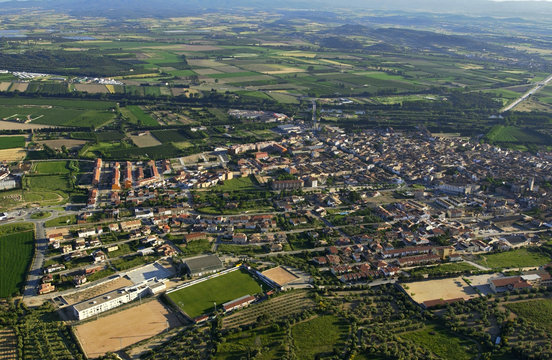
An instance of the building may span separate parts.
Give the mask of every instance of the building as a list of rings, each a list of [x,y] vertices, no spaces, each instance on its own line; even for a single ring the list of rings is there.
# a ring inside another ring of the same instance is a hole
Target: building
[[[218,272],[224,268],[222,263],[220,259],[215,255],[207,255],[188,259],[184,259],[184,264],[188,273],[192,276],[201,276],[209,274]]]
[[[79,321],[99,314],[117,307],[123,304],[127,303],[144,296],[153,295],[165,290],[165,284],[154,279],[135,285],[115,290],[107,293],[73,305],[72,310],[74,315]]]
[[[121,190],[120,179],[120,165],[117,161],[114,166],[114,173],[112,181],[112,186],[111,188],[114,192],[115,191]]]
[[[130,220],[132,221],[121,222],[120,225],[121,229],[123,232],[127,232],[140,229],[141,227],[141,220]]]
[[[299,189],[303,188],[304,184],[305,183],[301,180],[278,180],[272,182],[272,189],[275,190],[290,190]]]
[[[126,163],[126,175],[124,181],[124,185],[125,189],[128,189],[132,187],[133,178],[132,175],[132,163],[128,161]]]
[[[255,297],[254,297],[250,295],[246,295],[244,296],[239,298],[225,303],[223,304],[223,308],[225,312],[228,312],[232,311],[236,309],[240,309],[247,306],[253,302],[255,301]]]
[[[93,172],[93,176],[92,185],[98,185],[100,181],[101,170],[102,164],[102,160],[101,158],[97,158],[95,163],[95,167]]]

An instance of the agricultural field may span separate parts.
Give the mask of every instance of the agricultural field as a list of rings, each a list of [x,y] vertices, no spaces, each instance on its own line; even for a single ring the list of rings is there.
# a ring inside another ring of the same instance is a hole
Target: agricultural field
[[[120,349],[136,343],[154,336],[162,332],[182,325],[177,316],[169,310],[157,300],[152,300],[142,304],[134,306],[124,310],[78,325],[74,329],[75,333],[86,355],[91,358],[102,356],[108,352],[114,352]]]
[[[68,161],[45,161],[43,162],[35,162],[33,166],[32,171],[39,175],[62,174],[67,174],[71,171],[68,167]]]
[[[55,126],[64,126],[90,127],[97,128],[108,123],[113,120],[115,113],[109,110],[115,107],[114,103],[108,102],[77,100],[41,99],[9,98],[2,98],[0,101],[0,118],[3,120],[8,120],[20,123],[41,124]]]
[[[134,105],[119,109],[121,112],[131,123],[141,126],[159,126],[158,122],[155,120],[139,106]]]
[[[340,348],[344,347],[346,341],[349,333],[349,326],[344,321],[333,315],[322,315],[297,324],[292,327],[292,331],[293,341],[296,348],[296,354],[298,359],[313,359],[319,357],[323,358],[332,354],[335,348]]]
[[[24,160],[27,155],[27,151],[26,151],[22,148],[13,148],[11,149],[6,149],[0,150],[0,159],[10,162],[19,161]]]
[[[409,340],[429,351],[440,358],[454,360],[468,360],[473,359],[473,354],[477,352],[476,344],[474,342],[458,338],[451,333],[447,329],[434,325],[426,325],[423,329],[415,331],[400,334],[401,338]]]
[[[8,328],[4,328],[0,327],[0,360],[16,360],[17,358],[16,336],[13,330]]]
[[[223,328],[233,328],[256,323],[258,317],[263,315],[270,316],[271,319],[276,320],[290,317],[303,312],[314,308],[315,304],[306,291],[293,291],[250,306],[238,312],[228,315],[223,318]]]
[[[541,299],[539,300],[535,300],[519,302],[515,302],[504,305],[519,317],[526,320],[547,331],[552,331],[552,299]]]
[[[173,292],[166,295],[169,299],[191,318],[213,311],[215,301],[219,310],[223,303],[233,300],[245,295],[254,295],[260,293],[262,289],[258,282],[254,279],[244,270],[237,270]]]
[[[10,232],[0,236],[0,298],[9,296],[17,292],[22,286],[26,277],[26,273],[32,259],[34,248],[34,231]]]
[[[511,126],[500,126],[500,125],[492,128],[486,136],[487,140],[497,143],[506,143],[529,144],[552,145],[552,138],[546,135],[531,129],[524,129]]]
[[[270,327],[259,327],[253,330],[241,331],[231,334],[225,337],[225,342],[219,345],[214,359],[227,360],[238,360],[244,358],[244,354],[248,354],[252,350],[267,349],[262,351],[254,358],[263,360],[280,359],[285,355],[285,350],[283,344],[285,341],[285,332],[282,330],[275,331]]]
[[[538,249],[530,248],[523,248],[499,253],[483,255],[479,255],[476,261],[480,264],[489,268],[498,270],[502,269],[513,268],[536,267],[544,265],[551,262],[552,260],[548,255],[538,251]]]
[[[23,136],[0,136],[0,150],[6,149],[21,148],[25,147],[25,137]]]
[[[151,147],[161,145],[163,144],[159,141],[153,136],[152,136],[150,132],[146,132],[145,134],[135,135],[131,135],[129,136],[135,145],[140,148]]]

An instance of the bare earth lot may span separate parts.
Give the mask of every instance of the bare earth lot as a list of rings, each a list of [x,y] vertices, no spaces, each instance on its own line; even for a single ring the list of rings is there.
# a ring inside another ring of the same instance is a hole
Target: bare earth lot
[[[408,294],[418,303],[422,303],[426,301],[442,299],[447,300],[461,298],[468,300],[479,296],[469,285],[465,283],[461,276],[456,278],[442,279],[416,282],[412,283],[404,284],[403,287]]]
[[[161,142],[157,140],[154,136],[147,132],[147,134],[139,136],[137,135],[130,135],[129,137],[131,138],[135,145],[141,148],[146,147],[157,146],[162,144]]]
[[[14,122],[10,121],[6,121],[0,120],[0,130],[20,130],[35,129],[50,128],[54,126],[45,125],[35,124],[26,123],[28,124]]]
[[[287,270],[279,266],[278,267],[264,271],[262,274],[273,281],[282,286],[286,284],[296,280],[300,278],[298,277]]]
[[[22,148],[15,148],[11,149],[6,149],[0,150],[0,160],[3,161],[9,161],[7,162],[23,160],[26,156],[26,151]]]
[[[57,140],[49,140],[39,141],[38,143],[42,145],[46,145],[51,148],[56,149],[61,149],[63,145],[65,145],[67,149],[71,149],[78,148],[87,143],[83,140],[65,139],[59,139]]]
[[[167,329],[167,325],[171,328],[182,325],[174,313],[172,313],[157,300],[154,300],[116,313],[99,319],[76,326],[75,333],[81,344],[85,353],[88,358],[95,358],[103,355],[108,352],[115,352],[125,347],[158,334]]]

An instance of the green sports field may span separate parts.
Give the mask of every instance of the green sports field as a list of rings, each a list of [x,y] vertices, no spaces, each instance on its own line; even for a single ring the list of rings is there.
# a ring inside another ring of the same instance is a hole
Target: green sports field
[[[15,293],[22,285],[25,280],[25,275],[33,254],[34,244],[34,231],[15,232],[0,236],[0,298],[7,297]],[[11,231],[18,231],[12,227]]]
[[[238,270],[182,289],[166,295],[189,316],[193,318],[214,310],[214,301],[220,309],[223,303],[236,299],[245,295],[253,295],[261,292],[262,290],[259,283],[254,279],[244,270]]]

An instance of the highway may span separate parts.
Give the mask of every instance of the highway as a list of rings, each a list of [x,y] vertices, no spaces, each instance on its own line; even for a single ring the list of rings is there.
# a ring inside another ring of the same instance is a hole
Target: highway
[[[544,80],[540,82],[534,87],[528,91],[523,95],[512,103],[505,107],[499,112],[504,112],[508,111],[512,109],[531,96],[537,92],[551,81],[552,81],[552,75],[549,76],[549,77]]]

